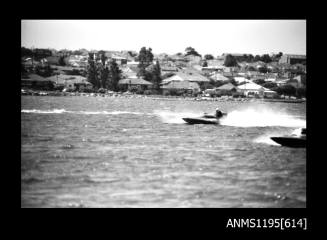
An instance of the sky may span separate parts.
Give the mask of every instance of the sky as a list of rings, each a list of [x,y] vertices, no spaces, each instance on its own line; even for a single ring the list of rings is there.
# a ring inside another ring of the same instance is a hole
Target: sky
[[[306,20],[21,20],[21,46],[31,48],[53,48],[57,50],[64,49],[75,50],[83,48],[90,50],[131,50],[139,52],[142,47],[151,47],[153,53],[157,54],[161,53],[174,54],[179,52],[184,53],[187,47],[192,47],[202,55],[209,54],[216,56],[226,53],[262,54],[266,54],[282,52],[285,54],[306,54]]]

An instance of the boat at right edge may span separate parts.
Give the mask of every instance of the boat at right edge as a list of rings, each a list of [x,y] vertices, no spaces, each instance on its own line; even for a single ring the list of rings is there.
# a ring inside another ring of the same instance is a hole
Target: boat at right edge
[[[306,147],[306,128],[303,128],[302,127],[300,136],[289,136],[275,137],[271,137],[272,140],[279,144],[283,146],[297,148],[302,148]]]

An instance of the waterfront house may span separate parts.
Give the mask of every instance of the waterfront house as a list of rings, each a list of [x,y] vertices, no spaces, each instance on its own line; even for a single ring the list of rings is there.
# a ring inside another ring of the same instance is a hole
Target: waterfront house
[[[58,88],[63,88],[69,91],[75,91],[73,90],[81,91],[85,89],[90,89],[92,88],[92,84],[89,82],[88,82],[86,78],[82,76],[76,75],[58,74],[60,75],[56,75],[46,78],[49,80],[55,83],[55,86]]]
[[[161,69],[161,75],[163,75],[169,73],[176,73],[178,72],[178,68],[173,66],[162,66]]]
[[[306,55],[302,55],[288,54],[283,54],[280,59],[279,62],[279,63],[283,63],[294,64],[299,63],[306,64]]]
[[[230,79],[226,77],[221,73],[216,72],[210,75],[210,79],[214,80],[215,81],[226,81]]]
[[[242,76],[236,76],[235,75],[234,80],[239,83],[244,82],[252,82],[252,81]]]
[[[228,84],[225,84],[215,89],[216,93],[220,95],[231,95],[237,91],[237,87],[235,86],[231,83],[226,83]]]
[[[175,75],[165,79],[162,82],[165,84],[174,81],[184,81],[195,82],[199,83],[210,82],[210,80],[202,75],[195,72],[190,72],[192,71],[187,72],[183,71],[185,72],[179,72],[175,74]]]
[[[264,97],[266,96],[271,97],[271,96],[276,94],[276,92],[272,91],[269,89],[262,87],[262,86],[252,82],[251,83],[247,83],[240,85],[237,87],[239,92],[242,92],[245,96],[250,97]]]
[[[54,81],[47,79],[36,74],[28,74],[28,75],[23,77],[21,80],[21,87],[23,88],[27,88],[39,90],[53,90],[54,86]]]
[[[188,93],[196,93],[200,92],[200,87],[198,83],[185,80],[186,81],[172,81],[162,84],[161,88],[164,95],[169,94],[171,94],[172,91],[174,91],[179,94]]]
[[[133,89],[146,90],[150,88],[153,84],[152,83],[141,78],[134,76],[136,77],[132,77],[119,80],[118,83],[119,87],[123,90],[129,90]]]
[[[209,74],[215,72],[222,72],[224,68],[223,66],[209,66],[205,67],[202,67],[201,70],[204,74],[205,73]]]

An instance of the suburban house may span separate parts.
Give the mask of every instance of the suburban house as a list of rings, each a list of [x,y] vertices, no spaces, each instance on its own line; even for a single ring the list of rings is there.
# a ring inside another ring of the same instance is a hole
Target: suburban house
[[[161,88],[164,95],[166,94],[170,94],[172,92],[170,91],[175,91],[180,94],[183,93],[196,93],[200,92],[200,87],[198,83],[185,80],[186,81],[171,81],[164,84],[162,84]]]
[[[288,78],[277,78],[275,81],[275,82],[277,85],[278,86],[282,86],[287,84],[290,79]]]
[[[245,77],[241,76],[236,76],[235,75],[234,80],[239,83],[244,82],[253,82]]]
[[[55,86],[58,88],[62,87],[61,88],[72,91],[76,90],[80,91],[84,89],[88,89],[92,88],[92,84],[90,82],[89,83],[85,77],[77,75],[73,75],[59,74],[60,75],[56,75],[46,78],[49,80],[55,83]]]
[[[174,81],[185,81],[201,83],[206,82],[210,82],[210,80],[209,79],[205,77],[200,74],[198,74],[194,72],[179,72],[175,74],[175,75],[165,79],[161,82],[165,84]]]
[[[237,87],[235,86],[231,83],[226,83],[228,84],[225,84],[215,89],[216,93],[222,95],[231,95],[233,93],[237,92]]]
[[[30,74],[25,77],[21,79],[21,87],[24,88],[29,88],[39,90],[53,90],[54,88],[54,82],[50,80],[40,76],[36,74]]]
[[[127,58],[115,55],[114,55],[110,58],[113,60],[115,60],[118,65],[128,64],[127,63]]]
[[[276,92],[263,87],[262,86],[252,82],[251,83],[247,83],[240,85],[237,87],[240,93],[241,91],[245,96],[250,97],[272,97],[276,95]]]
[[[279,63],[283,63],[294,64],[299,63],[306,64],[306,55],[299,55],[289,54],[285,54],[283,55],[282,55],[279,61]]]
[[[207,73],[209,74],[215,72],[222,72],[224,68],[224,66],[209,66],[205,67],[202,67],[201,70],[203,73]]]
[[[119,80],[118,83],[119,87],[123,90],[130,90],[135,89],[146,90],[152,85],[153,85],[152,83],[145,80],[141,78],[135,77],[131,77],[133,78],[127,78]]]
[[[68,65],[75,67],[86,67],[88,62],[88,57],[81,55],[70,55],[67,59]]]
[[[198,64],[200,63],[202,58],[200,56],[192,55],[193,54],[185,56],[185,59],[189,61],[189,63],[194,64]]]
[[[230,79],[226,77],[221,73],[216,72],[210,75],[210,79],[214,80],[215,81],[226,81]]]
[[[173,66],[162,66],[161,69],[161,74],[163,75],[169,73],[176,73],[178,72],[178,68]]]

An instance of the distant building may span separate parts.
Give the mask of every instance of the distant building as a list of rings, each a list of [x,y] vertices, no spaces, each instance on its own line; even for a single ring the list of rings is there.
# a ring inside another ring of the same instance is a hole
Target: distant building
[[[235,86],[231,83],[226,83],[228,84],[225,84],[215,89],[216,94],[223,95],[231,95],[237,91],[237,87]]]
[[[132,88],[137,89],[144,90],[148,89],[151,85],[153,85],[152,83],[145,80],[141,78],[135,77],[131,77],[133,78],[127,78],[119,80],[118,85],[119,85],[121,89],[126,90],[131,90]]]
[[[198,83],[194,82],[186,81],[171,81],[165,84],[162,84],[161,88],[164,95],[168,93],[168,94],[171,93],[172,90],[176,91],[178,93],[197,93],[200,91],[200,87]]]
[[[36,74],[29,74],[25,79],[25,77],[21,79],[21,87],[23,88],[27,88],[39,90],[53,90],[54,88],[54,81],[47,79]]]
[[[173,81],[185,81],[201,83],[202,82],[209,82],[211,81],[207,78],[199,74],[193,73],[192,73],[179,72],[175,74],[175,75],[165,79],[162,81],[165,85],[166,84]]]
[[[279,61],[279,63],[297,64],[296,63],[306,64],[306,55],[297,55],[286,54],[282,55]]]
[[[222,75],[224,74],[219,73],[215,72],[217,73],[214,73],[210,75],[210,79],[214,80],[215,81],[226,81],[230,79],[224,76]]]
[[[68,90],[73,90],[71,91],[77,90],[79,91],[86,88],[92,88],[92,84],[89,82],[88,82],[86,78],[82,76],[76,75],[58,74],[60,75],[56,75],[46,78],[49,80],[53,82],[54,82],[56,87],[60,87],[64,88]]]
[[[250,97],[274,97],[277,93],[261,86],[255,83],[251,82],[252,83],[246,83],[237,87],[239,91],[243,93],[245,96]]]

